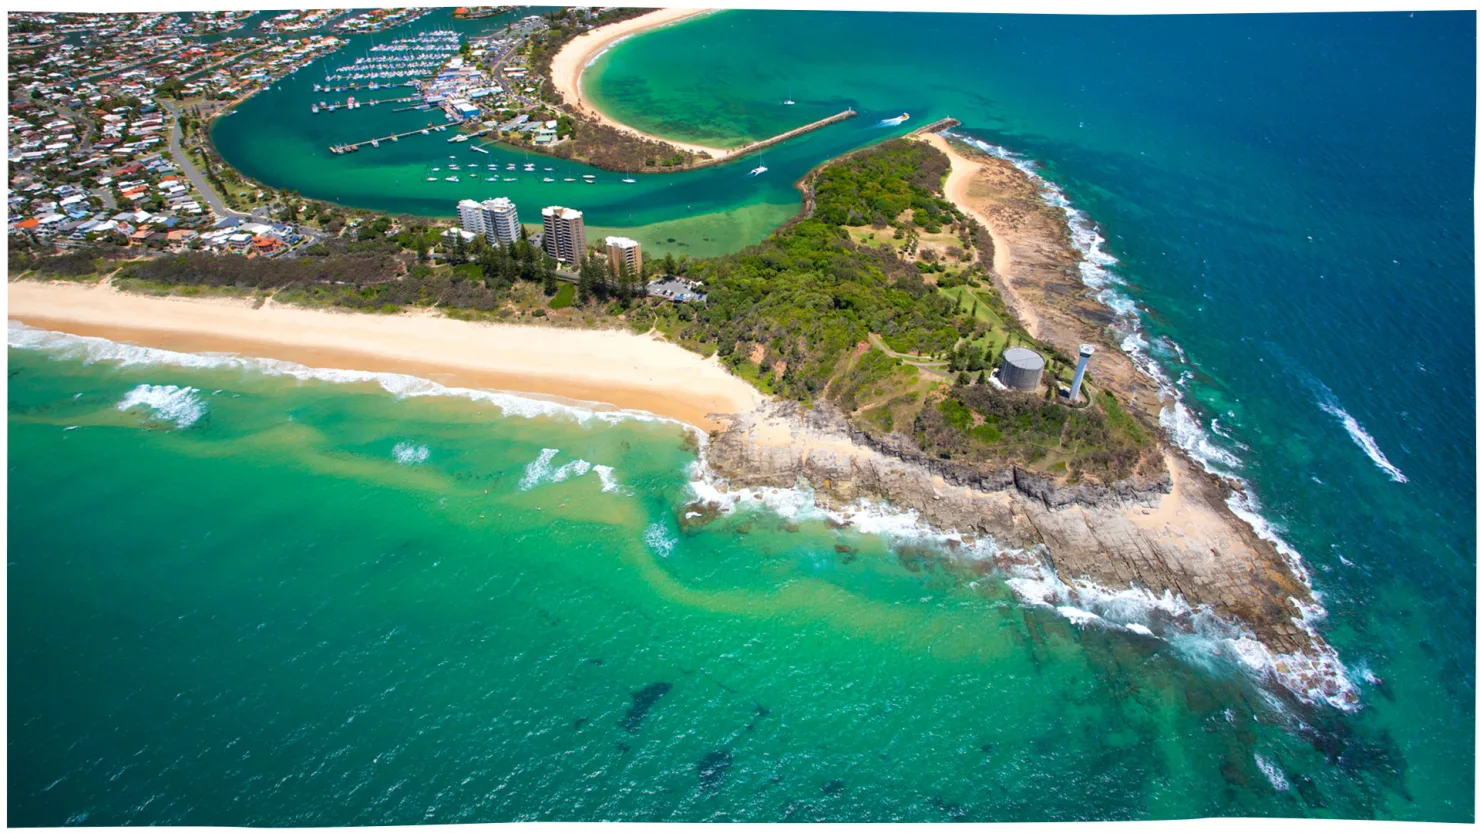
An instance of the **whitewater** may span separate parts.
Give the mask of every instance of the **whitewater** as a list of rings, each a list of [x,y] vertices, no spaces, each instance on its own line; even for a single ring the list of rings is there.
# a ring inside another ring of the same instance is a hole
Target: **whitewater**
[[[1194,608],[1169,592],[1159,597],[1139,588],[1112,591],[1085,580],[1063,581],[1053,572],[1045,552],[1012,550],[986,537],[967,544],[959,531],[937,529],[914,512],[864,498],[842,508],[823,508],[806,484],[791,488],[734,488],[711,469],[704,458],[708,437],[695,427],[644,412],[608,409],[597,403],[581,406],[507,393],[452,387],[402,374],[312,368],[290,362],[219,354],[191,354],[39,329],[11,320],[8,330],[9,347],[40,350],[86,362],[246,370],[268,375],[341,384],[374,383],[395,397],[449,396],[495,405],[505,417],[562,419],[586,426],[628,420],[671,423],[694,437],[699,453],[689,472],[687,501],[715,506],[722,512],[762,508],[788,520],[827,519],[896,544],[924,544],[943,554],[963,553],[965,558],[992,563],[1005,571],[1005,584],[1022,602],[1052,609],[1079,626],[1101,626],[1169,641],[1183,654],[1219,674],[1240,667],[1258,679],[1267,678],[1302,700],[1350,709],[1346,695],[1357,690],[1329,647],[1316,655],[1272,653],[1249,634],[1203,608]],[[546,447],[526,466],[518,487],[523,492],[596,473],[605,493],[622,490],[613,468],[578,458],[553,466],[561,450]],[[127,402],[169,408],[170,420],[180,419],[179,402],[191,403],[198,392],[143,385]],[[401,465],[419,465],[431,457],[428,447],[403,440],[391,453]],[[670,556],[679,543],[668,530],[656,525],[645,534],[645,541],[659,556]],[[1334,696],[1299,684],[1297,680],[1313,671],[1336,684]],[[1265,524],[1258,529],[1298,563],[1297,556]],[[1322,612],[1318,608],[1297,624],[1311,632]],[[1198,660],[1210,654],[1237,660],[1238,666]],[[188,410],[186,426],[201,416]]]

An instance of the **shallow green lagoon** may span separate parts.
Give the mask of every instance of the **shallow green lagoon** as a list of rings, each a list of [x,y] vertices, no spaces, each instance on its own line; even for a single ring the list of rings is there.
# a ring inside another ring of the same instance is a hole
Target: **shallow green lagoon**
[[[161,823],[319,825],[554,819],[1012,819],[1164,817],[1217,813],[1380,813],[1387,772],[1370,764],[1342,771],[1288,733],[1302,710],[1271,701],[1193,642],[1181,648],[1122,630],[1076,626],[1051,611],[1019,607],[999,578],[919,542],[886,539],[751,505],[687,535],[676,524],[694,454],[672,422],[603,421],[575,412],[520,417],[466,397],[394,397],[377,384],[303,380],[241,368],[80,362],[86,350],[10,350],[10,751],[10,822],[20,825]],[[1319,711],[1310,716],[1329,743],[1380,760],[1381,740],[1355,734]],[[1261,759],[1289,786],[1280,792],[1260,770]]]

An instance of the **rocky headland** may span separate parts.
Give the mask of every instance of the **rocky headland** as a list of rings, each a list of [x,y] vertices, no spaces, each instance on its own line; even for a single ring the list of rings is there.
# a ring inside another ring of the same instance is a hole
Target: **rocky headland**
[[[846,513],[862,501],[885,502],[967,542],[987,541],[1005,574],[1034,579],[1017,588],[1027,601],[1089,611],[1120,593],[1144,599],[1163,635],[1213,626],[1246,664],[1272,676],[1302,700],[1352,708],[1357,700],[1338,658],[1312,626],[1322,610],[1297,557],[1262,537],[1229,504],[1240,484],[1210,475],[1163,436],[1156,440],[1165,465],[1157,475],[1108,483],[1078,481],[1010,465],[964,464],[925,455],[905,434],[866,432],[832,405],[771,401],[748,413],[727,416],[725,429],[711,433],[706,463],[730,487],[811,488],[820,507]],[[1040,184],[1008,161],[951,144],[936,134],[925,138],[951,157],[946,196],[989,229],[993,244],[991,280],[1032,336],[1070,354],[1085,342],[1099,347],[1092,365],[1095,383],[1154,425],[1168,400],[1155,381],[1119,349],[1115,313],[1089,293],[1078,274],[1082,255],[1073,247],[1064,212],[1043,202]]]

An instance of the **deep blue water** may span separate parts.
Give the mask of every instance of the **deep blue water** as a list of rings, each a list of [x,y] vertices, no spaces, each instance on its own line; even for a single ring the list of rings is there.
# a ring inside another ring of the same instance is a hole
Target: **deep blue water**
[[[1012,18],[974,43],[983,65],[974,76],[997,117],[965,122],[969,132],[1035,160],[1104,231],[1131,294],[1147,309],[1147,335],[1169,371],[1183,373],[1190,406],[1229,435],[1211,439],[1242,462],[1232,470],[1249,480],[1283,536],[1304,557],[1329,612],[1326,630],[1348,665],[1384,679],[1356,721],[1362,730],[1388,736],[1402,753],[1407,788],[1421,804],[1435,801],[1464,817],[1472,816],[1475,634],[1475,419],[1473,195],[1475,100],[1475,19],[1473,14],[1393,14],[1146,18]],[[1397,482],[1357,440],[1364,433],[1408,482]],[[1155,336],[1172,338],[1187,355],[1185,364]]]
[[[1148,345],[1200,419],[1216,467],[1248,480],[1278,534],[1303,556],[1330,615],[1323,627],[1356,677],[1372,675],[1352,731],[1388,746],[1394,790],[1413,799],[1387,811],[1430,818],[1472,817],[1475,632],[1475,408],[1473,227],[1476,25],[1473,12],[1208,16],[912,15],[732,11],[635,40],[613,52],[602,77],[609,109],[641,126],[703,136],[705,118],[763,135],[781,90],[794,91],[800,107],[816,96],[852,96],[861,108],[906,110],[922,122],[950,115],[962,120],[962,132],[1034,161],[1103,232],[1125,295],[1139,303]],[[695,125],[674,124],[670,100],[696,101],[709,77],[756,100],[695,104]]]

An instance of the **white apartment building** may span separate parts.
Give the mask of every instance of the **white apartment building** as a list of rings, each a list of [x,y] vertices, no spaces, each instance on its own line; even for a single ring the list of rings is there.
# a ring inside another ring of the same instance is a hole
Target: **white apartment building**
[[[584,259],[586,246],[583,216],[581,211],[559,206],[550,206],[542,209],[543,231],[543,239],[542,244],[544,251],[557,260],[568,264],[577,265]]]

